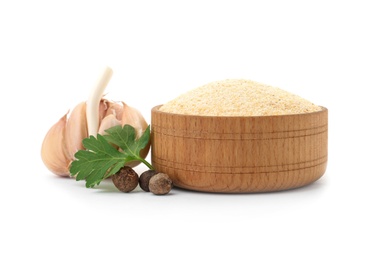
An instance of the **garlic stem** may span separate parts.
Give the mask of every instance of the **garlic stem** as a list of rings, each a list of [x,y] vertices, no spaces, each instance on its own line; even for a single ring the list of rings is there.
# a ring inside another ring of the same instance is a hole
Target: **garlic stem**
[[[97,81],[91,92],[89,97],[87,101],[86,111],[86,115],[88,131],[88,136],[92,135],[96,137],[97,135],[99,124],[99,107],[100,101],[103,96],[104,91],[110,80],[113,73],[112,69],[110,67],[106,67]]]

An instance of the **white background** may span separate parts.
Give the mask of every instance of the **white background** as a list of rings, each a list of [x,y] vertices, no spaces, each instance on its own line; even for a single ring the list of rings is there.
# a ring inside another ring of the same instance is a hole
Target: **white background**
[[[390,222],[389,205],[390,192],[389,149],[389,107],[388,98],[390,59],[389,37],[390,11],[384,1],[124,1],[2,1],[0,5],[0,39],[1,133],[0,238],[0,259],[7,259],[228,259],[378,259],[389,259]],[[40,146],[47,131],[67,110],[88,97],[90,90],[101,70],[106,65],[113,67],[114,75],[107,89],[109,99],[124,101],[140,110],[149,122],[151,107],[166,102],[186,91],[215,80],[230,78],[246,78],[283,88],[329,109],[329,158],[327,171],[320,180],[305,188],[275,193],[230,195],[201,193],[174,189],[169,196],[154,196],[139,190],[128,194],[117,192],[110,182],[103,182],[97,189],[86,189],[83,182],[57,177],[46,169],[40,159]]]

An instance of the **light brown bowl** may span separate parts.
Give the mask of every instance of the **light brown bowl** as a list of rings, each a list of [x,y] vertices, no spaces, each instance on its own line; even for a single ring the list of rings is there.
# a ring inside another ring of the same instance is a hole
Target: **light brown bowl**
[[[239,193],[278,191],[295,188],[307,185],[319,179],[325,172],[327,163],[328,137],[328,110],[323,107],[322,111],[304,114],[273,116],[239,117],[223,117],[184,115],[161,112],[159,106],[152,108],[152,163],[156,170],[168,174],[176,186],[186,189],[210,192]]]

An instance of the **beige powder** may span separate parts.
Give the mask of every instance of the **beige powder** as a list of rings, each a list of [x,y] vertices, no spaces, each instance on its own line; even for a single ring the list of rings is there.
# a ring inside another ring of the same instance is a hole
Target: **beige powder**
[[[163,105],[160,110],[164,112],[193,115],[212,116],[255,116],[278,115],[306,113],[320,111],[321,108],[298,96],[278,88],[247,80],[229,79],[210,83],[190,91]]]

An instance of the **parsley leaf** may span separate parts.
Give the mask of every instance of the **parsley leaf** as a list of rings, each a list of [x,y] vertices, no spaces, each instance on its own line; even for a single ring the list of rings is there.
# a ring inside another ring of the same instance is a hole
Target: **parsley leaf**
[[[84,139],[83,144],[86,150],[80,150],[75,153],[75,160],[71,163],[70,172],[71,176],[76,176],[77,181],[82,180],[86,180],[86,187],[92,187],[96,185],[99,185],[102,180],[111,176],[120,170],[127,162],[134,161],[141,161],[150,168],[153,169],[152,165],[151,165],[139,155],[141,150],[148,145],[150,137],[150,126],[148,126],[142,136],[138,139],[136,139],[136,133],[134,128],[129,125],[124,125],[123,128],[119,125],[106,130],[105,130],[108,134],[103,136],[97,133],[97,137],[91,136]],[[121,150],[116,149],[113,145],[117,145]]]
[[[150,137],[149,125],[148,127],[143,135],[136,141],[136,133],[134,128],[129,125],[125,125],[123,128],[118,125],[106,130],[106,132],[109,134],[104,136],[107,141],[111,143],[120,147],[128,156],[128,161],[134,160],[138,160],[140,151],[148,144]]]

